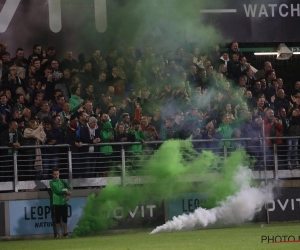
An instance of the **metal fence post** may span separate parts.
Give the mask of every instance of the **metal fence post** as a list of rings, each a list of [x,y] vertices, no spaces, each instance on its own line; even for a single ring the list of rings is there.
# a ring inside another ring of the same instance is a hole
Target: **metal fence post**
[[[68,147],[68,164],[69,180],[70,185],[72,182],[72,153],[70,147]]]
[[[125,180],[126,176],[125,167],[126,163],[125,165],[125,150],[122,144],[121,155],[121,180],[122,186],[125,186]]]
[[[278,147],[276,143],[273,144],[274,156],[274,179],[277,180],[278,178]]]
[[[223,151],[224,155],[224,159],[226,159],[228,155],[228,151],[226,146],[224,145],[223,149],[225,149]]]
[[[18,192],[18,173],[17,158],[17,153],[15,150],[13,153],[13,160],[14,176],[14,184],[13,182],[14,187],[14,191],[17,192]]]
[[[265,129],[265,124],[263,119],[262,124],[262,140],[263,152],[264,168],[265,182],[265,186],[266,186],[268,181],[267,176],[267,167],[266,150],[266,146]],[[266,217],[268,225],[270,222],[269,211],[268,207],[269,209],[269,203],[267,203],[265,204],[266,212]]]
[[[266,150],[266,146],[265,131],[265,125],[263,120],[262,125],[262,139],[263,155],[264,168],[265,180],[265,185],[267,185],[267,163]]]

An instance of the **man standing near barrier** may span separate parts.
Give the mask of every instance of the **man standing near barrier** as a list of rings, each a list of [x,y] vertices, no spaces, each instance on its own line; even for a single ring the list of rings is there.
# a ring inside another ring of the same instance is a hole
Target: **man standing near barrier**
[[[274,149],[273,145],[275,144],[280,145],[283,143],[282,139],[273,139],[276,137],[280,137],[284,129],[284,128],[280,122],[279,119],[274,116],[274,112],[271,108],[266,111],[266,115],[264,119],[265,133],[265,137],[274,137],[271,139],[267,139],[265,142],[266,155],[267,163],[267,170],[274,170],[274,163],[275,165],[274,158]]]
[[[52,194],[52,199],[53,215],[55,223],[55,227],[56,231],[55,237],[60,237],[61,226],[61,222],[62,222],[63,230],[63,236],[67,237],[69,236],[67,228],[68,206],[67,202],[70,198],[71,192],[70,193],[71,188],[65,181],[59,178],[60,173],[58,168],[53,168],[52,172],[53,178],[54,179],[50,181],[50,187]]]
[[[4,149],[0,151],[0,159],[2,163],[0,167],[0,181],[11,181],[13,180],[14,170],[14,162],[13,155],[14,153],[18,153],[18,150],[21,145],[23,138],[22,134],[18,131],[18,124],[16,120],[11,120],[8,124],[8,129],[5,130],[1,133],[0,138],[0,145],[8,147],[9,148],[4,150]]]

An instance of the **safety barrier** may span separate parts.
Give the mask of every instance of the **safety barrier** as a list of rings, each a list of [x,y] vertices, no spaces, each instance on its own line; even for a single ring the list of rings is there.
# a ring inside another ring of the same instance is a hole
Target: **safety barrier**
[[[61,171],[61,178],[68,179],[69,183],[75,188],[95,187],[106,186],[108,182],[121,185],[130,184],[141,184],[148,180],[139,170],[141,165],[157,150],[164,141],[152,141],[146,143],[138,154],[133,154],[129,149],[131,146],[141,144],[128,142],[122,143],[113,143],[85,144],[79,149],[67,144],[47,146],[43,145],[37,146],[41,149],[42,167],[37,163],[41,160],[37,156],[36,146],[22,146],[16,150],[6,147],[0,147],[0,191],[5,192],[31,190],[41,190],[49,188],[49,181],[52,179],[51,172],[52,167],[59,167]],[[276,138],[270,137],[266,137],[257,141],[256,145],[245,147],[246,151],[253,160],[251,166],[255,179],[265,180],[269,179],[300,178],[298,145],[292,147],[288,141],[290,139],[300,139],[296,137],[275,137],[278,139],[284,139],[284,145],[273,144],[272,146],[266,146],[265,140],[273,140]],[[202,150],[209,150],[216,154],[222,159],[226,159],[237,148],[233,147],[220,146],[220,143],[230,141],[232,145],[239,144],[233,142],[247,141],[254,140],[247,138],[237,138],[239,139],[213,140],[191,140],[196,152],[200,154]],[[131,169],[135,169],[135,176],[127,176],[126,172]],[[190,176],[187,180],[195,181],[195,178],[201,180],[201,177]],[[100,152],[99,147],[109,147]]]

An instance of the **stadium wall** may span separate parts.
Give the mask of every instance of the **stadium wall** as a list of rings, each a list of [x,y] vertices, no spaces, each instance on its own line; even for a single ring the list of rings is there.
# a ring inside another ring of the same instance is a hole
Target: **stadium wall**
[[[50,208],[50,201],[48,192],[42,191],[38,192],[0,193],[0,238],[44,237],[48,236],[53,238],[53,227]],[[118,223],[112,230],[140,228],[154,228],[162,224],[173,217],[180,214],[193,212],[199,206],[205,205],[206,194],[200,193],[190,193],[179,196],[177,199],[167,200],[161,204],[138,204],[127,214],[123,213],[122,208],[117,208],[109,214],[114,217]],[[268,204],[268,208],[270,223],[275,222],[288,222],[300,220],[300,186],[298,180],[288,180],[280,183],[274,190],[276,197],[273,201]],[[92,193],[99,193],[98,189],[86,189],[82,190],[74,190],[69,205],[69,232],[75,228],[80,217],[88,195]],[[267,212],[264,207],[256,215],[251,222],[267,222]]]

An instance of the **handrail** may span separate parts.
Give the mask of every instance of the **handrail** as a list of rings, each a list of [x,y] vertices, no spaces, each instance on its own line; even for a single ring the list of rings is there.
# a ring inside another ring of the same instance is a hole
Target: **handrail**
[[[104,143],[100,142],[100,143],[93,144],[83,143],[82,146],[107,146],[109,145],[114,146],[135,145],[143,144],[140,142],[118,142]],[[233,141],[241,141],[239,140],[250,141],[254,139],[255,138],[230,138],[226,139],[191,139],[191,142],[214,142]],[[30,148],[51,148],[55,147],[59,148],[64,147],[72,147],[75,145],[67,144],[46,145],[40,144],[42,145],[29,145],[23,146],[22,145],[17,149]],[[265,140],[284,139],[300,139],[300,136],[281,136],[279,137],[258,137],[257,140]],[[161,144],[165,142],[164,140],[159,140],[155,141],[145,141],[145,144]],[[14,147],[12,147],[4,146],[0,146],[0,150],[3,149],[9,149]]]
[[[59,155],[66,154],[60,158],[63,168],[66,173],[70,183],[75,187],[106,186],[108,182],[106,168],[114,165],[114,174],[117,174],[117,184],[124,185],[134,184],[135,182],[128,181],[128,177],[126,173],[131,167],[136,167],[134,162],[139,160],[127,151],[125,146],[136,145],[142,144],[139,142],[112,142],[110,143],[83,144],[83,147],[94,146],[100,147],[108,145],[115,146],[119,146],[120,150],[116,151],[108,155],[102,154],[98,151],[92,151],[83,156],[81,152],[74,152],[70,149],[77,146],[68,144],[50,145],[30,145],[22,146],[18,149],[34,148],[38,147],[45,148],[59,148],[66,147],[65,153],[59,154],[55,153],[56,157],[60,157]],[[0,182],[0,186],[2,190],[18,192],[20,190],[36,188],[37,187],[42,189],[44,185],[43,182],[45,178],[40,180],[41,177],[39,173],[26,168],[26,163],[27,159],[34,161],[34,154],[30,155],[26,154],[22,155],[22,150],[19,155],[16,150],[13,150],[13,155],[8,165],[4,167],[10,171],[9,177],[4,173]],[[297,165],[294,161],[288,170],[278,170],[280,166],[278,162],[276,162],[270,170],[270,162],[267,166],[267,154],[272,152],[266,146],[267,139],[279,139],[300,138],[300,136],[296,137],[264,137],[256,138],[263,144],[253,145],[259,155],[251,155],[258,160],[263,156],[263,164],[259,161],[259,167],[254,171],[255,179],[263,180],[267,183],[268,179],[289,178],[300,178],[300,173]],[[247,141],[254,140],[254,138],[231,138],[229,139],[189,139],[192,143],[197,142],[215,142],[214,148],[207,147],[204,145],[194,149],[196,150],[201,149],[213,150],[217,149],[223,149],[223,157],[220,155],[222,159],[226,159],[232,148],[230,147],[218,145],[221,141],[238,141],[243,140]],[[85,175],[85,178],[78,178],[78,170],[85,167],[81,164],[92,164],[97,163],[93,168],[80,175]],[[56,164],[47,162],[49,154],[42,154],[43,165],[45,161],[47,171]],[[161,141],[149,141],[145,144],[158,146],[167,141]],[[274,149],[272,153],[274,160],[278,161],[277,154],[277,144],[273,144]],[[147,146],[144,151],[143,149],[139,152],[148,156]],[[6,159],[6,155],[2,152],[0,158]],[[7,150],[12,147],[0,147],[0,149]],[[185,140],[177,140],[178,143],[185,143]],[[246,146],[245,150],[251,148]],[[86,160],[81,162],[81,158]],[[104,165],[108,162],[108,166]],[[216,154],[222,153],[221,151]]]

